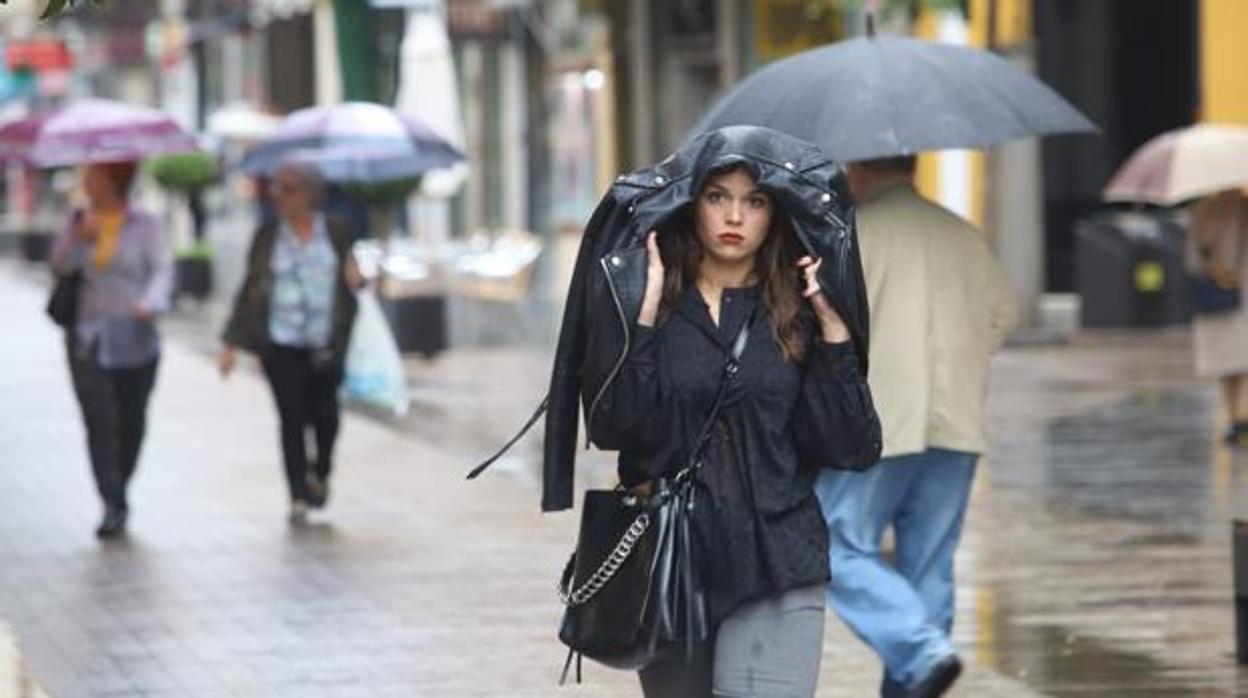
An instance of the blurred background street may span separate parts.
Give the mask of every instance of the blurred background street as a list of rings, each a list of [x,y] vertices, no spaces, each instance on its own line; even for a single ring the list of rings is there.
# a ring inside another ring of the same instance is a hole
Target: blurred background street
[[[165,338],[127,537],[102,544],[90,535],[99,509],[59,329],[46,318],[51,242],[82,197],[73,167],[45,167],[0,153],[0,698],[128,696],[640,696],[635,676],[586,662],[585,684],[557,686],[563,660],[555,582],[576,540],[577,513],[540,514],[542,436],[536,428],[478,481],[463,475],[513,435],[545,395],[562,306],[583,226],[611,181],[678,148],[720,94],[763,65],[864,32],[869,11],[880,31],[992,51],[1052,87],[1098,126],[1100,133],[1017,140],[986,150],[944,149],[919,154],[918,190],[983,229],[1008,278],[1023,320],[992,364],[988,453],[980,465],[957,563],[959,583],[954,638],[968,671],[949,696],[1248,697],[1248,671],[1237,662],[1236,601],[1248,605],[1248,536],[1240,534],[1245,570],[1235,579],[1233,521],[1248,520],[1248,452],[1222,438],[1230,424],[1215,381],[1195,376],[1184,253],[1192,200],[1126,199],[1104,191],[1130,156],[1156,136],[1203,122],[1248,126],[1248,4],[1239,0],[302,0],[109,0],[68,4],[61,16],[40,19],[46,0],[9,0],[0,10],[0,126],[93,96],[161,110],[196,140],[193,154],[144,166],[134,198],[156,215],[176,254],[176,305],[160,323]],[[288,527],[276,414],[258,365],[248,359],[223,383],[213,360],[254,232],[266,214],[267,175],[250,157],[299,109],[381,103],[463,159],[383,181],[331,181],[328,208],[352,222],[355,251],[401,357],[402,398],[395,404],[352,398],[344,415],[332,503],[303,527]],[[878,694],[880,661],[829,612],[819,695],[849,698]],[[577,488],[614,485],[614,453],[578,452]]]

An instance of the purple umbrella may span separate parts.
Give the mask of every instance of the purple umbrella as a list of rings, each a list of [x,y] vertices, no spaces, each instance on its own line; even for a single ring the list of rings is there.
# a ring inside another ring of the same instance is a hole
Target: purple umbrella
[[[165,112],[109,100],[90,98],[75,101],[57,110],[20,119],[0,127],[0,158],[22,159],[38,167],[54,167],[100,162],[132,161],[155,155],[191,151],[197,148],[195,138],[186,132]]]

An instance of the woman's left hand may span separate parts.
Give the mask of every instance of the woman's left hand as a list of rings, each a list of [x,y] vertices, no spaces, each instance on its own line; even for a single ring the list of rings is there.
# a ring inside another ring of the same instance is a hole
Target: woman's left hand
[[[827,343],[840,343],[850,340],[850,334],[846,325],[834,308],[819,284],[818,272],[823,260],[805,256],[798,260],[797,265],[802,272],[805,283],[802,293],[812,304],[823,341]]]
[[[142,301],[138,301],[133,304],[132,309],[135,317],[144,322],[150,321],[154,318],[155,314],[152,309],[148,307],[146,303]]]
[[[356,291],[360,290],[365,284],[366,280],[353,257],[348,257],[343,267],[344,280],[349,289]]]

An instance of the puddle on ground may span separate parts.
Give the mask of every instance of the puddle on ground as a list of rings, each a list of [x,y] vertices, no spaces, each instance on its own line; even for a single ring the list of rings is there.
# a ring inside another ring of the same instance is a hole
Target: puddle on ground
[[[1142,652],[1132,652],[1072,633],[1069,629],[1054,625],[1015,626],[1000,629],[1006,635],[987,652],[992,661],[991,666],[1000,673],[1021,681],[1046,695],[1058,697],[1137,698],[1141,696],[1164,696],[1168,698],[1194,698],[1221,695],[1207,686],[1192,685],[1181,671],[1161,665]]]

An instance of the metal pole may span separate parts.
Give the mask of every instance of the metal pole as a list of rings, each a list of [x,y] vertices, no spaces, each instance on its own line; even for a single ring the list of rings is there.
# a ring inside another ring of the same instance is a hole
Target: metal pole
[[[1238,663],[1248,665],[1248,520],[1236,519],[1232,521],[1233,571],[1233,584],[1235,599],[1236,637],[1236,654]]]

